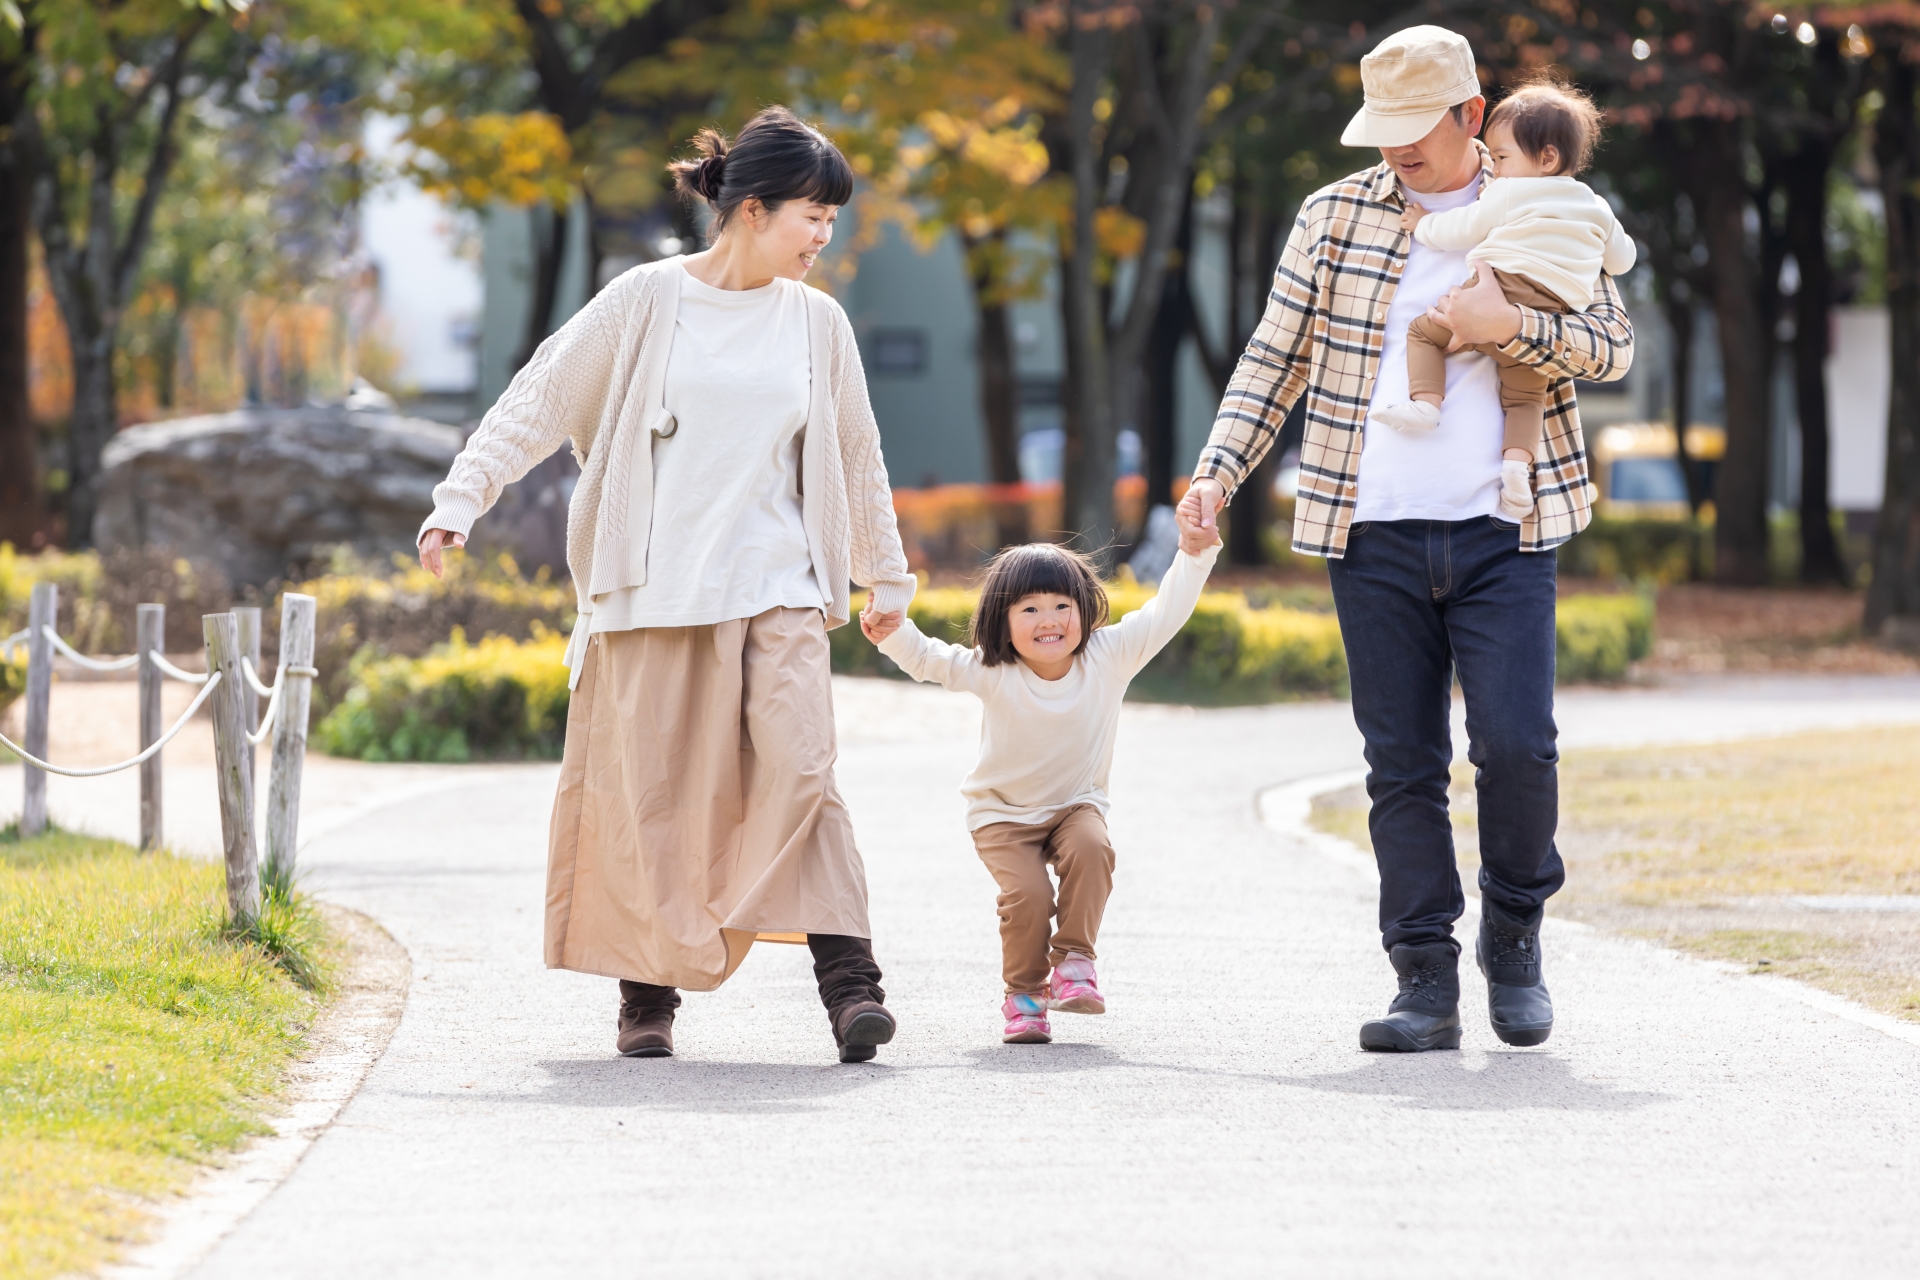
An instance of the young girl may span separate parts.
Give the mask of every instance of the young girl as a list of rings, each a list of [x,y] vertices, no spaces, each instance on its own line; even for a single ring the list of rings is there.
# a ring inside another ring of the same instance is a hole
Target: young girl
[[[1050,543],[1007,548],[990,563],[966,648],[928,638],[900,613],[861,613],[863,631],[910,676],[981,697],[985,711],[979,762],[961,785],[976,849],[998,884],[1005,987],[1005,1043],[1049,1043],[1048,1009],[1097,1015],[1106,1009],[1094,967],[1096,938],[1110,889],[1114,858],[1106,829],[1107,783],[1122,698],[1130,681],[1188,620],[1218,552],[1219,534],[1182,519],[1181,547],[1154,600],[1108,628],[1108,600],[1087,559]],[[1049,864],[1060,879],[1058,903],[1047,875]],[[1049,918],[1058,914],[1058,928],[1049,935]]]
[[[1434,215],[1409,202],[1401,226],[1424,245],[1444,251],[1468,250],[1469,261],[1494,273],[1509,302],[1553,313],[1585,310],[1591,304],[1601,271],[1618,277],[1634,266],[1636,248],[1604,200],[1573,176],[1587,168],[1599,131],[1599,112],[1583,93],[1557,82],[1538,82],[1506,97],[1487,118],[1486,140],[1495,176],[1472,205]],[[1534,510],[1530,465],[1540,449],[1548,375],[1503,353],[1490,343],[1468,347],[1494,357],[1505,418],[1499,508],[1502,516],[1517,522]],[[1426,315],[1409,325],[1407,359],[1411,402],[1382,408],[1375,416],[1398,431],[1425,432],[1438,427],[1446,382],[1445,357],[1453,335],[1445,325]]]

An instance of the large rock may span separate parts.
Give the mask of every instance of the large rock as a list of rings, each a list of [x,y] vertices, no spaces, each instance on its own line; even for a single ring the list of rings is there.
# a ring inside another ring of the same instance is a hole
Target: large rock
[[[432,507],[431,493],[463,443],[460,429],[431,421],[337,407],[294,409],[252,409],[137,426],[117,434],[104,453],[102,488],[93,530],[94,542],[103,550],[123,547],[165,549],[221,574],[234,584],[263,585],[342,543],[365,557],[412,552],[418,527]]]

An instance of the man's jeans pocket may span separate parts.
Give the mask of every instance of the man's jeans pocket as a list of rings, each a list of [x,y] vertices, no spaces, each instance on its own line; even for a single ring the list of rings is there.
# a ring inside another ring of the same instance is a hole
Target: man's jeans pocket
[[[1495,515],[1489,515],[1488,520],[1493,528],[1503,531],[1518,531],[1521,526],[1517,523],[1507,521]]]
[[[1367,521],[1351,525],[1349,529],[1349,536],[1357,536],[1366,532],[1370,527],[1372,521]]]

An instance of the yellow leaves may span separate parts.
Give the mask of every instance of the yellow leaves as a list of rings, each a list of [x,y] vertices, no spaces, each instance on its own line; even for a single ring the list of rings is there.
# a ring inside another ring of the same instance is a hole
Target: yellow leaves
[[[404,168],[426,191],[477,209],[497,199],[520,206],[544,202],[566,205],[580,176],[569,140],[555,117],[539,111],[515,114],[486,113],[469,117],[425,116],[406,133],[404,140],[415,149]]]
[[[1018,128],[993,127],[993,119],[1009,120],[1020,113],[1019,100],[1006,97],[993,105],[982,119],[966,119],[941,111],[924,112],[918,122],[935,146],[931,147],[904,146],[899,153],[902,163],[911,169],[926,168],[937,148],[1018,187],[1028,187],[1045,176],[1050,162],[1045,146],[1039,141],[1037,122],[1030,122]]]
[[[1136,256],[1143,250],[1146,236],[1146,223],[1120,207],[1108,205],[1095,211],[1095,238],[1098,249],[1102,254],[1118,260],[1125,260]]]

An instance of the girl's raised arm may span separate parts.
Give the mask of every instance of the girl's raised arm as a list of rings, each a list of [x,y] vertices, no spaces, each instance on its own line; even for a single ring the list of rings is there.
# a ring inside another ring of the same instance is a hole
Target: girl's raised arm
[[[1103,644],[1130,675],[1139,671],[1178,632],[1192,614],[1221,546],[1217,541],[1196,555],[1181,550],[1164,576],[1156,596],[1115,625],[1096,633],[1096,639],[1111,636]]]
[[[898,628],[878,644],[879,650],[916,681],[940,683],[948,690],[982,694],[989,683],[989,671],[980,660],[978,651],[927,637],[907,617]]]

